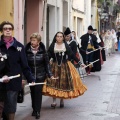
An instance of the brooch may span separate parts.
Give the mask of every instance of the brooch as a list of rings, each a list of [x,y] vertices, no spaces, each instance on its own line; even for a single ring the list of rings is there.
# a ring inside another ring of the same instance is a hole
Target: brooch
[[[6,55],[2,55],[0,52],[0,58],[1,56],[0,60],[3,61],[5,60],[3,59],[7,59],[7,55],[5,54]]]
[[[22,48],[23,47],[17,47],[17,50],[21,52]]]

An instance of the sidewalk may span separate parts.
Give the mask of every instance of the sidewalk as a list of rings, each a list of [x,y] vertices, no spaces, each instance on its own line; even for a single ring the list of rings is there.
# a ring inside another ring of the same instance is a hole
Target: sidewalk
[[[120,53],[117,53],[107,57],[107,60],[102,67],[102,71],[100,72],[92,73],[92,75],[87,77],[83,80],[84,84],[88,87],[88,91],[82,96],[74,99],[69,100],[65,100],[65,106],[63,109],[59,108],[59,98],[57,101],[57,105],[56,109],[52,109],[50,106],[52,102],[52,98],[44,96],[43,97],[43,103],[41,112],[41,116],[40,120],[87,120],[120,120]],[[32,109],[31,108],[31,99],[29,94],[28,93],[25,97],[25,99],[24,103],[20,104],[18,104],[18,108],[16,113],[16,117],[15,120],[35,120],[35,118],[31,116]]]

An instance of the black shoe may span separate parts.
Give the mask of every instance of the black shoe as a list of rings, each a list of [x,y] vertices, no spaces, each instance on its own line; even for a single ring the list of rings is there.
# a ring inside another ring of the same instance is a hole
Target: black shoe
[[[51,107],[55,109],[57,105],[56,103],[52,103],[51,106]]]
[[[36,119],[39,119],[40,117],[40,113],[38,112],[36,112]]]
[[[60,108],[63,108],[64,106],[64,104],[60,104]]]
[[[36,116],[36,113],[33,109],[32,116]]]
[[[60,101],[60,108],[63,108],[64,106],[64,100],[62,98]]]
[[[1,120],[8,120],[8,117],[7,116],[3,111],[2,116],[3,119]]]

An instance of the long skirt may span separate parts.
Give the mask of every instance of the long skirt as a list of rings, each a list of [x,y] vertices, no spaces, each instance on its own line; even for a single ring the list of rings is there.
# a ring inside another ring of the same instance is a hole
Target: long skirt
[[[59,78],[54,80],[46,79],[46,82],[47,84],[43,86],[43,94],[49,96],[55,97],[56,98],[69,99],[77,97],[84,94],[84,93],[87,89],[88,88],[84,85],[83,85],[80,77],[79,74],[76,69],[72,63],[68,61],[67,63],[62,63],[62,65],[60,66],[57,65],[57,63],[53,62],[52,67],[52,72],[55,78],[57,77]]]
[[[105,48],[106,51],[105,52],[108,57],[109,53],[110,55],[112,51],[112,40],[110,39],[106,39],[104,42],[105,46],[106,50]]]

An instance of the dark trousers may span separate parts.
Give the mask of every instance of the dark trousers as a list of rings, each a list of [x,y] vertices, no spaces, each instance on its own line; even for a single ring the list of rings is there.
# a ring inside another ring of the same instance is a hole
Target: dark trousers
[[[30,87],[31,95],[32,107],[34,111],[40,112],[41,108],[42,100],[42,91],[43,85],[35,85],[37,86],[32,86]]]
[[[94,52],[91,53],[86,55],[86,63],[88,63],[88,64],[94,61],[94,57],[93,59],[94,55],[93,57],[94,53]],[[92,50],[87,49],[89,50],[86,51],[91,52]]]
[[[4,104],[5,103],[0,101],[0,120],[1,120],[3,110]]]

